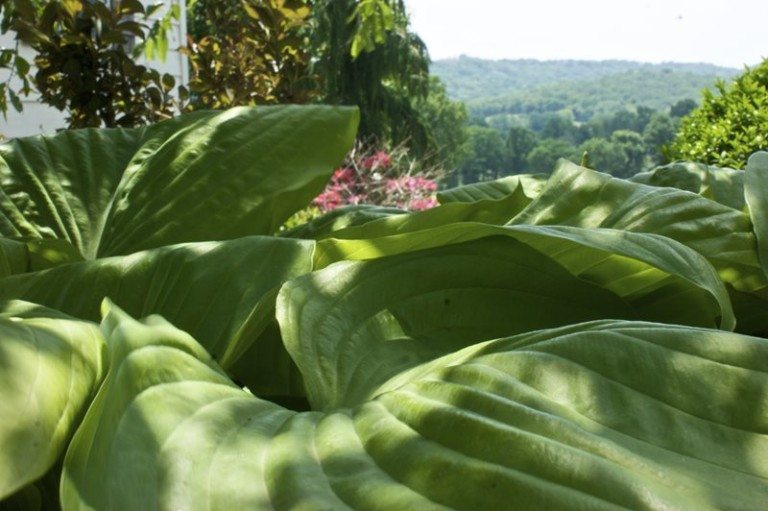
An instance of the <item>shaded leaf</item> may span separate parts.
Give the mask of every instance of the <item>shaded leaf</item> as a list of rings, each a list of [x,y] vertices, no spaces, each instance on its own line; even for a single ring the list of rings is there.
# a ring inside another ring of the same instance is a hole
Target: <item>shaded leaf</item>
[[[278,296],[277,315],[286,346],[304,375],[310,404],[322,408],[354,404],[372,388],[399,371],[479,341],[539,329],[605,318],[637,319],[730,329],[735,325],[727,292],[712,268],[698,253],[658,236],[601,229],[519,226],[506,228],[477,224],[454,224],[441,228],[369,240],[324,240],[318,243],[319,251],[344,259],[357,259],[362,261],[343,261],[286,283]],[[366,350],[355,349],[364,342]]]
[[[534,509],[573,510],[759,509],[768,497],[768,412],[765,406],[768,386],[768,347],[766,341],[723,332],[655,324],[602,321],[479,344],[396,377],[357,407],[324,413],[297,413],[258,399],[231,384],[183,334],[156,318],[143,324],[109,313],[103,327],[113,346],[115,364],[67,454],[62,489],[64,509],[361,509]]]
[[[216,359],[227,369],[251,349],[249,359],[255,362],[241,364],[236,377],[255,392],[266,393],[281,391],[284,385],[295,389],[277,373],[259,370],[262,357],[272,360],[288,356],[279,338],[266,338],[267,342],[258,342],[259,337],[274,318],[274,291],[286,280],[311,271],[313,242],[265,237],[250,237],[224,242],[211,242],[175,245],[120,257],[104,258],[6,278],[0,288],[0,299],[16,298],[42,304],[82,319],[98,321],[101,301],[107,297],[119,302],[134,315],[162,314],[199,339]]]
[[[105,371],[104,340],[95,324],[77,320],[35,305],[17,302],[0,302],[0,415],[0,483],[0,500],[44,475],[61,455],[98,387]]]
[[[68,240],[87,258],[121,255],[180,242],[229,239],[251,234],[271,234],[296,211],[306,205],[323,187],[335,165],[353,142],[357,121],[356,109],[346,108],[281,106],[256,108],[240,108],[222,112],[199,112],[148,127],[129,130],[71,130],[52,137],[17,139],[0,146],[0,234],[10,237],[53,237]]]

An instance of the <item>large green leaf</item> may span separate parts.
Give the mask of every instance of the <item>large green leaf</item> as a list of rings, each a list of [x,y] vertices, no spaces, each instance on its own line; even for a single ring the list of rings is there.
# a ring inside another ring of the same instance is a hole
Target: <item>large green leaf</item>
[[[748,161],[745,180],[745,198],[748,205],[758,243],[760,261],[765,274],[768,275],[768,152],[759,152],[752,155]]]
[[[602,227],[659,234],[678,241],[701,253],[717,270],[733,299],[740,332],[763,335],[768,333],[768,308],[764,302],[768,296],[768,280],[761,268],[757,251],[757,241],[750,218],[747,214],[696,194],[675,188],[662,188],[635,183],[563,162],[556,170],[541,195],[513,220],[512,224],[567,225],[586,227]],[[767,175],[764,186],[768,185]]]
[[[662,188],[639,184],[616,178],[562,161],[551,178],[541,195],[513,220],[511,224],[566,225],[591,228],[598,227],[659,234],[680,242],[702,254],[714,265],[723,280],[739,291],[754,291],[768,287],[768,281],[762,273],[757,257],[756,242],[749,217],[744,213],[692,193],[673,188]]]
[[[28,240],[16,240],[0,237],[0,278],[8,276],[37,271],[75,262],[84,260],[79,251],[65,240],[53,238],[32,238]]]
[[[388,217],[406,215],[405,211],[400,209],[373,205],[351,205],[338,208],[298,226],[280,233],[280,236],[305,239],[319,239],[328,237],[339,231],[349,227],[365,224],[375,220]]]
[[[210,113],[198,113],[146,127],[131,129],[99,129],[65,130],[54,136],[39,136],[13,139],[0,146],[0,234],[13,237],[42,238],[56,238],[69,241],[84,254],[94,256],[97,252],[105,217],[124,172],[133,158],[138,163],[149,155],[175,132],[202,119],[210,117]]]
[[[15,301],[0,303],[0,419],[0,500],[39,478],[49,470],[63,453],[78,424],[101,382],[105,370],[104,341],[96,324],[80,321],[29,303]]]
[[[469,184],[438,192],[437,197],[441,204],[452,202],[473,202],[490,199],[495,200],[500,199],[518,190],[527,198],[528,202],[537,197],[549,177],[545,174],[523,174],[508,176],[495,180]]]
[[[693,162],[675,162],[649,171],[636,174],[629,181],[662,187],[673,187],[693,192],[737,210],[743,210],[745,205],[744,190],[744,171],[728,168],[721,168]]]
[[[102,325],[112,348],[114,365],[67,453],[62,484],[63,510],[210,509],[345,509],[388,510],[462,509],[643,510],[761,510],[768,498],[768,342],[725,332],[653,324],[603,321],[482,343],[397,376],[356,407],[320,413],[297,413],[254,397],[231,384],[189,337],[156,318],[140,324],[112,310]],[[369,349],[364,341],[355,350]]]
[[[640,319],[700,326],[732,328],[733,318],[726,290],[709,264],[700,255],[681,245],[658,236],[609,230],[525,226],[499,227],[477,224],[455,224],[446,227],[372,240],[324,240],[345,259],[374,259],[369,261],[345,261],[285,283],[278,298],[278,316],[285,344],[304,376],[310,404],[323,408],[352,403],[382,381],[403,369],[479,341],[544,328],[604,318]],[[366,380],[351,378],[357,373],[366,375]],[[366,350],[354,349],[364,342]]]
[[[79,318],[98,321],[100,302],[107,296],[119,302],[133,315],[161,314],[197,338],[224,367],[229,368],[250,349],[250,365],[241,365],[237,377],[257,392],[280,392],[283,385],[295,389],[291,373],[270,371],[269,362],[285,358],[289,368],[288,357],[279,338],[270,337],[263,343],[256,341],[274,319],[274,299],[277,288],[287,280],[312,270],[312,253],[315,242],[256,236],[221,242],[190,243],[159,248],[130,255],[99,259],[6,278],[0,287],[0,299],[16,298],[42,304]]]
[[[54,237],[69,241],[87,258],[121,255],[180,242],[229,239],[252,234],[271,234],[296,211],[306,205],[322,188],[336,165],[354,141],[358,116],[354,108],[279,106],[196,113],[152,126],[130,130],[69,130],[55,136],[17,139],[0,146],[0,234],[9,237]]]
[[[29,253],[26,244],[22,242],[0,237],[0,278],[21,273],[28,271],[29,265]]]
[[[370,239],[411,232],[463,222],[474,222],[498,225],[502,225],[506,223],[531,202],[523,193],[522,188],[517,188],[513,192],[498,199],[482,199],[472,202],[450,202],[428,210],[413,212],[406,214],[388,216],[334,231],[325,236],[340,239]]]

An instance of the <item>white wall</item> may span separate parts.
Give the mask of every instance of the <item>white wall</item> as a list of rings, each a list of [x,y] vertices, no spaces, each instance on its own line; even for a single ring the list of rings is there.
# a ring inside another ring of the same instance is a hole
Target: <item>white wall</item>
[[[40,103],[32,94],[29,98],[21,97],[24,108],[22,113],[17,113],[10,104],[6,120],[0,114],[0,134],[7,138],[25,136],[43,133],[52,133],[59,129],[66,127],[65,118],[65,113]],[[142,57],[139,61],[143,64],[156,69],[162,73],[174,75],[177,85],[188,82],[188,73],[186,57],[179,53],[178,48],[185,44],[186,34],[186,19],[185,0],[162,0],[168,5],[174,2],[179,3],[181,8],[181,19],[173,23],[173,29],[169,34],[169,51],[164,62],[157,60],[148,62]],[[16,45],[11,32],[0,36],[0,47],[11,48]],[[33,53],[28,49],[22,48],[22,55],[32,62]],[[0,81],[7,81],[8,72],[0,73]],[[154,4],[158,0],[141,0],[145,5]],[[162,9],[152,17],[162,17],[166,9]],[[14,82],[17,86],[21,84]]]

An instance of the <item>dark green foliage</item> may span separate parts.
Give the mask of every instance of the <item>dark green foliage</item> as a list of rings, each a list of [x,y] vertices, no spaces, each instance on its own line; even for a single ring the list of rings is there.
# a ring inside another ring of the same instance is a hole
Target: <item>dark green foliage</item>
[[[681,100],[674,104],[670,108],[670,116],[678,118],[683,117],[687,115],[697,107],[698,105],[695,100],[691,99],[684,99],[686,100]]]
[[[469,183],[497,178],[508,173],[508,164],[507,153],[504,141],[498,131],[490,127],[478,126],[470,126],[467,130],[468,135],[466,160],[459,170],[458,183]]]
[[[316,0],[312,2],[313,22],[310,40],[315,56],[313,71],[322,78],[322,101],[334,104],[358,105],[361,112],[360,138],[388,139],[397,144],[407,141],[419,153],[429,148],[429,131],[421,121],[414,101],[426,98],[429,92],[429,64],[426,46],[417,36],[408,30],[408,20],[403,0]],[[370,4],[378,4],[377,8],[369,11]],[[359,49],[353,45],[359,41]]]
[[[22,78],[23,84],[21,91],[10,90],[5,84],[1,94],[0,111],[8,110],[4,99],[7,93],[14,108],[21,111],[20,93],[29,94],[31,83],[39,93],[43,102],[65,111],[70,127],[135,126],[157,121],[171,116],[174,110],[174,100],[170,93],[175,86],[173,78],[136,63],[129,52],[134,38],[144,39],[150,35],[151,28],[147,23],[147,18],[156,8],[146,8],[138,1],[122,1],[110,7],[96,0],[44,2],[20,1],[0,3],[4,20],[2,31],[14,30],[19,40],[34,50],[36,71],[32,77],[30,64],[13,51],[4,53],[8,61],[0,63],[6,67],[13,62],[14,72]]]
[[[236,106],[283,103],[305,103],[320,95],[316,81],[308,72],[311,56],[304,34],[309,25],[310,10],[303,0],[252,0],[242,1],[199,0],[192,6],[190,34],[194,41],[182,50],[189,57],[190,71],[189,89],[194,93],[194,101],[190,109],[220,109]]]
[[[716,165],[738,168],[744,168],[750,154],[758,150],[768,148],[768,59],[755,68],[747,70],[730,85],[720,81],[715,85],[717,92],[704,91],[701,106],[684,119],[679,133],[671,149],[672,157],[693,160]]]
[[[679,119],[663,113],[656,113],[642,131],[644,143],[648,149],[650,159],[653,164],[660,164],[666,161],[666,153],[668,150],[668,144],[673,140],[679,125]]]
[[[471,124],[494,128],[505,138],[514,137],[507,141],[507,166],[504,172],[549,172],[558,157],[566,157],[576,162],[580,161],[585,150],[594,153],[588,158],[598,169],[621,169],[621,175],[628,175],[668,161],[667,148],[677,129],[677,118],[693,108],[700,89],[711,85],[717,77],[731,77],[737,70],[708,65],[667,63],[658,65],[621,61],[548,61],[522,60],[491,61],[463,57],[432,63],[433,72],[444,79],[452,96],[466,101]],[[471,150],[463,167],[474,167]],[[546,142],[539,151],[535,144]],[[526,137],[518,141],[525,147],[517,147],[518,137]]]
[[[619,86],[631,85],[632,78],[641,80],[632,88],[637,93],[643,93],[640,89],[651,80],[659,86],[643,94],[664,102],[655,107],[666,106],[674,102],[660,96],[673,89],[661,83],[666,77],[666,84],[683,84],[686,76],[706,77],[706,80],[689,79],[689,85],[695,85],[691,94],[684,95],[678,99],[696,97],[699,89],[710,85],[714,76],[726,78],[736,74],[738,70],[706,64],[682,64],[674,63],[652,64],[616,60],[600,61],[557,60],[541,61],[531,59],[515,60],[487,60],[464,56],[454,59],[439,60],[433,63],[432,72],[444,80],[451,95],[455,98],[473,102],[498,97],[522,90],[534,90],[540,87],[561,83],[567,83],[584,91],[593,89],[592,95],[605,94]],[[608,85],[612,83],[617,85],[598,92],[597,85]],[[546,100],[547,94],[538,94]],[[558,95],[549,95],[553,101]],[[611,77],[606,81],[602,81],[602,77]]]
[[[454,168],[459,165],[466,156],[466,144],[468,136],[466,128],[467,114],[464,104],[450,99],[447,94],[445,86],[439,78],[432,76],[430,80],[430,90],[427,98],[416,102],[416,107],[422,121],[427,128],[431,146],[435,152],[434,156],[442,164],[450,168]]]
[[[511,127],[507,133],[506,146],[508,153],[510,169],[513,174],[522,173],[526,167],[526,157],[536,146],[538,142],[538,135],[533,131],[523,127]]]
[[[563,158],[578,162],[581,157],[581,152],[567,141],[560,139],[550,139],[543,139],[526,157],[527,169],[534,172],[538,172],[549,173],[553,170],[558,159]]]
[[[626,163],[626,156],[620,145],[603,138],[592,138],[584,143],[580,148],[586,155],[586,163],[589,168],[616,175],[624,171]]]

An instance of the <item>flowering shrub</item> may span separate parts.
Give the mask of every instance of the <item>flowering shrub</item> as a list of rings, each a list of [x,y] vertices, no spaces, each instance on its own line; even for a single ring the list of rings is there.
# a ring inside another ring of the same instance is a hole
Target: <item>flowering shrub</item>
[[[425,168],[408,156],[405,148],[397,147],[388,152],[383,150],[367,151],[358,146],[347,158],[343,166],[335,170],[328,185],[323,192],[314,199],[313,204],[325,213],[345,205],[370,204],[396,207],[409,210],[422,210],[431,208],[437,205],[435,194],[438,187],[438,181],[443,175],[442,170],[434,167]]]

